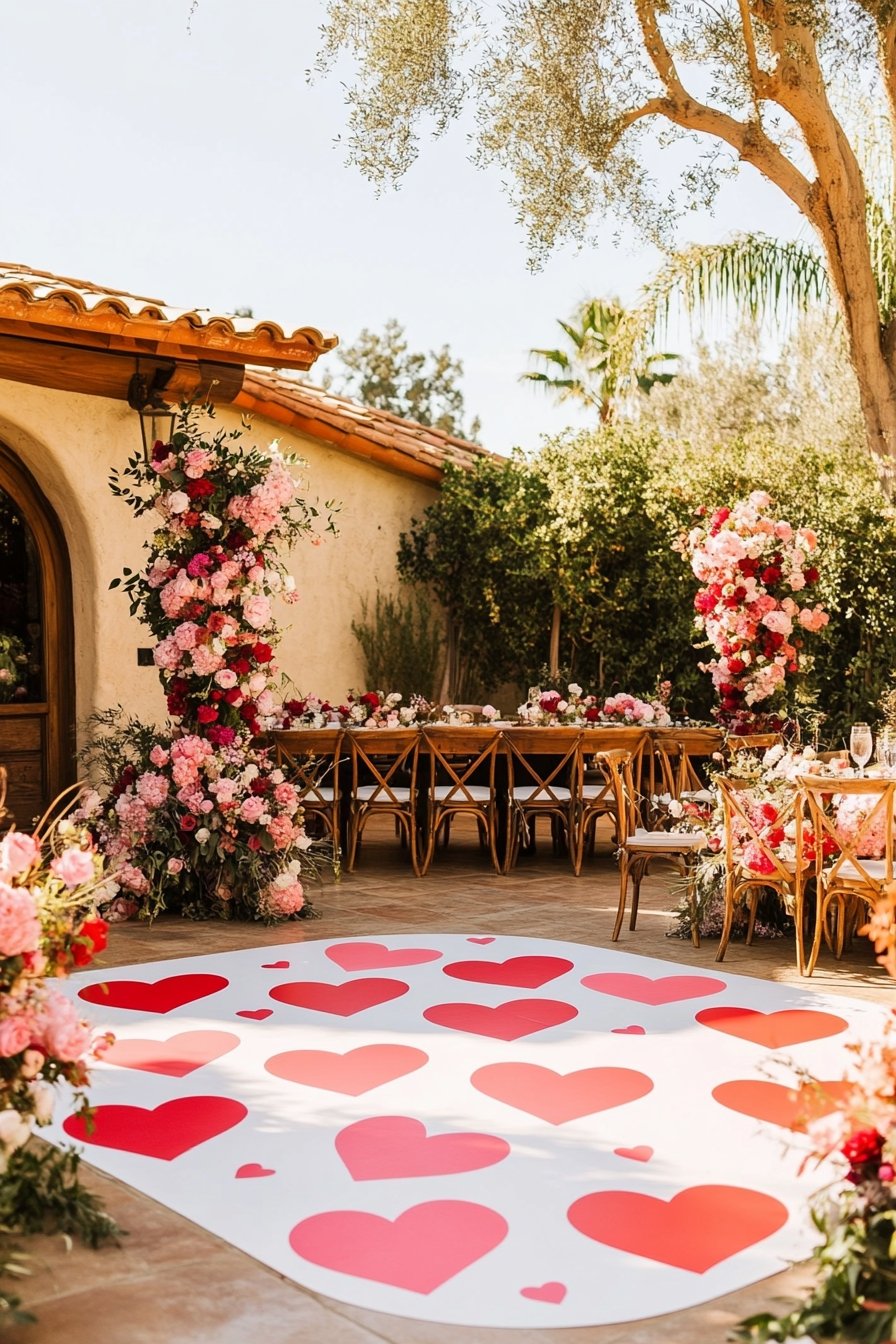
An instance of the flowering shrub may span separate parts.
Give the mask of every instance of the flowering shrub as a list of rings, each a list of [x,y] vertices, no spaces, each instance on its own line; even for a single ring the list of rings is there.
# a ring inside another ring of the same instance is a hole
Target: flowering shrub
[[[676,544],[702,585],[695,598],[696,621],[717,656],[700,668],[710,673],[719,698],[716,718],[734,731],[747,731],[756,724],[759,704],[765,713],[777,707],[782,700],[786,679],[809,667],[802,650],[804,634],[820,631],[830,619],[821,606],[805,600],[820,576],[813,559],[818,539],[809,527],[796,528],[773,515],[773,502],[765,492],[755,491],[746,499],[712,513],[707,524],[695,527]]]

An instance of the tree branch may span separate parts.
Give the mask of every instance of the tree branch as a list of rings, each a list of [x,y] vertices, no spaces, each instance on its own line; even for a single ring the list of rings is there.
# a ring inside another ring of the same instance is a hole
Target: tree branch
[[[682,83],[673,59],[660,30],[657,14],[655,0],[635,0],[635,8],[642,31],[645,49],[667,93],[673,98],[687,98],[687,93]]]
[[[759,103],[770,91],[770,81],[768,75],[759,67],[755,38],[748,0],[738,0],[743,34],[751,83],[754,96],[753,100],[757,118],[759,118]]]

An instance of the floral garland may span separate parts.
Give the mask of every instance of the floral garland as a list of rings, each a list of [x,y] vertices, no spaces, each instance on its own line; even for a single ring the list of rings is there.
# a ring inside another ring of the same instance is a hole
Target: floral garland
[[[812,661],[803,654],[803,634],[820,631],[830,618],[819,604],[809,605],[792,595],[808,593],[820,579],[813,557],[818,541],[810,527],[794,528],[788,521],[774,517],[771,496],[755,490],[747,499],[714,511],[706,524],[695,527],[675,544],[702,585],[694,600],[697,627],[704,631],[717,656],[700,668],[710,673],[720,701],[715,717],[733,731],[749,731],[759,719],[758,704],[767,712],[781,701],[787,677],[807,671]]]
[[[672,724],[668,703],[671,687],[670,683],[662,683],[654,698],[646,700],[624,693],[618,693],[606,698],[584,693],[582,686],[569,682],[565,696],[553,689],[543,690],[539,687],[530,687],[526,702],[519,706],[517,713],[521,722],[531,724],[564,724],[600,726],[614,724],[666,727]]]

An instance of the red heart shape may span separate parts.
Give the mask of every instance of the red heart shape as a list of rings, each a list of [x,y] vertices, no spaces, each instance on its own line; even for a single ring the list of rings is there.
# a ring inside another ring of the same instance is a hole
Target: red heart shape
[[[326,956],[346,971],[361,971],[422,964],[440,959],[443,954],[439,951],[422,948],[413,948],[390,950],[384,944],[373,942],[362,942],[334,946],[326,949]]]
[[[564,974],[573,968],[574,963],[566,959],[547,956],[521,956],[509,958],[503,962],[476,960],[452,963],[441,968],[445,974],[460,980],[528,989],[535,989]]]
[[[428,1136],[424,1125],[416,1119],[402,1116],[379,1116],[361,1120],[340,1131],[335,1140],[337,1152],[355,1181],[443,1175],[477,1170],[494,1165],[509,1155],[511,1146],[504,1139],[484,1133],[458,1132]]]
[[[470,1080],[476,1090],[515,1108],[556,1125],[628,1103],[648,1094],[653,1088],[653,1081],[643,1073],[623,1068],[597,1067],[561,1074],[543,1066],[525,1063],[498,1063],[477,1069]]]
[[[258,1178],[267,1177],[276,1174],[275,1170],[266,1168],[257,1163],[248,1163],[239,1167],[235,1173],[235,1179]]]
[[[783,1048],[835,1035],[847,1029],[848,1023],[838,1016],[814,1010],[802,1009],[781,1010],[766,1014],[754,1009],[730,1006],[722,1006],[703,1010],[696,1014],[696,1021],[715,1030],[773,1049]]]
[[[344,1054],[315,1050],[299,1050],[281,1053],[268,1059],[264,1066],[269,1073],[295,1083],[352,1096],[360,1096],[380,1086],[417,1070],[428,1062],[429,1056],[419,1049],[401,1045],[370,1045],[356,1048]]]
[[[349,1017],[373,1007],[400,997],[409,992],[409,985],[397,980],[371,978],[350,981],[337,985],[320,982],[293,982],[277,986],[269,991],[271,998],[293,1006],[344,1017]]]
[[[170,1101],[152,1109],[127,1105],[100,1105],[92,1109],[90,1123],[80,1115],[66,1117],[63,1125],[65,1132],[80,1142],[170,1161],[234,1127],[248,1115],[247,1107],[235,1100],[214,1096],[190,1096]]]
[[[667,1201],[648,1195],[627,1191],[598,1191],[576,1200],[567,1211],[570,1223],[581,1233],[600,1244],[678,1268],[700,1274],[773,1234],[788,1222],[787,1207],[769,1195],[749,1189],[717,1185],[688,1187]]]
[[[508,1223],[493,1209],[466,1201],[432,1201],[411,1207],[393,1221],[370,1213],[354,1211],[336,1211],[314,1215],[294,1226],[289,1238],[292,1249],[303,1259],[331,1270],[427,1295],[498,1246],[507,1235]]]
[[[640,1035],[646,1035],[646,1029],[642,1026],[636,1025],[632,1025],[624,1028],[617,1028],[611,1029],[611,1034]]]
[[[541,1301],[553,1304],[559,1304],[564,1300],[568,1290],[565,1285],[556,1281],[551,1281],[539,1286],[526,1287],[520,1290],[520,1295],[531,1300]]]
[[[149,1039],[119,1039],[102,1053],[103,1062],[123,1067],[181,1078],[235,1049],[240,1043],[240,1038],[232,1033],[220,1031],[193,1031],[180,1033],[161,1041]]]
[[[747,1080],[735,1080],[718,1085],[712,1092],[713,1098],[727,1108],[763,1121],[778,1125],[794,1132],[805,1132],[808,1123],[830,1114],[838,1108],[838,1102],[845,1100],[851,1090],[851,1083],[841,1079],[821,1082],[816,1084],[802,1083],[796,1089],[769,1081]]]
[[[156,982],[124,980],[95,983],[79,991],[79,997],[88,1002],[108,1007],[163,1014],[218,992],[231,983],[223,976],[208,974],[183,974],[166,977]]]
[[[578,1010],[569,1004],[558,1001],[531,999],[509,1001],[495,1007],[466,1003],[438,1004],[424,1011],[423,1018],[435,1024],[457,1030],[507,1041],[515,1040],[566,1022],[579,1015]]]
[[[674,975],[656,978],[624,973],[603,973],[585,977],[581,982],[584,987],[609,995],[653,1006],[657,1006],[718,993],[728,988],[726,982],[711,977]]]
[[[262,969],[284,969],[289,968],[290,965],[289,961],[283,960],[272,963],[268,963],[262,964]]]
[[[493,943],[497,939],[493,936],[487,937],[468,937],[467,941],[473,944],[486,945]]]
[[[237,1010],[236,1015],[253,1020],[262,1020],[274,1014],[272,1009],[260,1009],[258,1010]]]
[[[641,1145],[631,1148],[620,1147],[613,1150],[615,1155],[625,1159],[641,1162],[648,1162],[654,1154],[654,1149],[648,1145]]]

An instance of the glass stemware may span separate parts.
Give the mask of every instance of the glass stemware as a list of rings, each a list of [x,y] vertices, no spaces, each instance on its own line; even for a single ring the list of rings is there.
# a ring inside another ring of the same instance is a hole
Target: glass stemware
[[[851,729],[849,751],[858,768],[858,777],[863,778],[865,773],[864,768],[871,757],[873,748],[873,739],[870,727],[867,723],[859,723],[853,725]]]
[[[878,752],[880,761],[888,777],[892,777],[896,771],[896,731],[893,727],[887,726],[882,729],[878,736]]]

